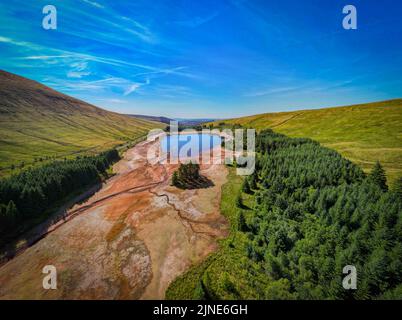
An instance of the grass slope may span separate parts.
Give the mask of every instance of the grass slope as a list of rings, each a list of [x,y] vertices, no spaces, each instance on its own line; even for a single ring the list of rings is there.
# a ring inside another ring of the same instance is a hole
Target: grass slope
[[[318,141],[328,147],[335,149],[344,156],[362,167],[366,172],[372,168],[376,160],[380,161],[386,169],[389,183],[391,186],[396,178],[402,176],[402,99],[342,107],[275,113],[269,113],[222,121],[218,121],[214,123],[238,124],[258,130],[269,128],[292,137],[308,137]]]
[[[40,158],[44,159],[51,158],[70,157],[80,154],[93,154],[108,149],[113,146],[144,136],[150,129],[165,126],[160,123],[134,118],[107,111],[63,94],[34,81],[0,70],[0,170],[0,175],[9,175],[11,165],[20,166],[22,162],[26,164],[33,164]]]

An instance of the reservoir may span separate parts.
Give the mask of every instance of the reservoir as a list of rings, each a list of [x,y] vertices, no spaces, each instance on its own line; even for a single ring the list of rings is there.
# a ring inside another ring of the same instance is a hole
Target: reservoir
[[[172,158],[178,155],[181,157],[197,157],[203,152],[215,148],[221,144],[221,136],[212,134],[192,133],[182,133],[178,134],[168,135],[161,139],[161,149],[164,154],[170,152]]]

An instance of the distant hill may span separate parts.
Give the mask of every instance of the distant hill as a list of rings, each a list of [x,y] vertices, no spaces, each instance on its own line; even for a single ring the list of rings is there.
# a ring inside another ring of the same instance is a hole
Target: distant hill
[[[215,121],[217,119],[205,118],[199,118],[201,119],[195,118],[170,118],[161,116],[157,116],[139,115],[135,114],[133,115],[129,114],[128,116],[151,121],[155,121],[163,123],[170,124],[170,121],[178,121],[180,125],[185,126],[193,126],[198,125],[203,123]]]
[[[185,126],[195,126],[204,123],[216,121],[216,119],[206,118],[175,118],[174,120],[178,121],[180,125]]]
[[[0,176],[10,172],[9,166],[20,166],[22,162],[29,164],[51,157],[68,157],[79,154],[95,153],[144,135],[152,128],[165,126],[160,123],[131,117],[107,111],[56,91],[35,81],[0,70]]]
[[[171,123],[169,122],[174,120],[166,117],[160,116],[156,116],[140,115],[134,114],[136,115],[128,114],[129,117],[131,117],[139,119],[143,119],[145,120],[159,122],[167,124]]]
[[[233,119],[216,121],[215,124],[223,123],[232,124],[238,124],[259,130],[266,128],[271,128],[276,131],[294,137],[309,137],[318,141],[325,145],[338,151],[343,155],[359,165],[366,171],[370,170],[377,159],[384,165],[387,172],[388,179],[391,184],[397,177],[402,176],[402,99],[392,100],[351,106],[289,112],[271,113],[262,114]]]

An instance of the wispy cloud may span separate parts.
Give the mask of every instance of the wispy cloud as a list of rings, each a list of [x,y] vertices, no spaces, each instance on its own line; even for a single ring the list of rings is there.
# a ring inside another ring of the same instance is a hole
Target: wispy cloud
[[[127,101],[115,98],[106,98],[104,99],[97,99],[95,100],[100,101],[108,103],[123,104],[127,103]]]
[[[98,8],[104,8],[106,7],[94,1],[86,0],[81,0],[84,2]]]
[[[196,96],[190,88],[186,86],[181,85],[169,84],[158,84],[154,86],[153,85],[152,91],[149,93],[155,96],[166,98],[173,99],[181,97],[194,97]]]
[[[67,72],[67,77],[70,78],[81,78],[87,76],[88,76],[92,73],[89,71],[74,69]]]
[[[90,93],[95,94],[108,93],[112,89],[116,92],[124,93],[127,87],[129,87],[132,83],[130,80],[122,78],[112,77],[105,78],[97,80],[73,79],[62,79],[51,76],[44,78],[43,81],[45,84],[63,92],[67,92]]]
[[[124,93],[124,96],[126,96],[137,90],[137,89],[141,87],[141,84],[139,83],[135,83],[131,85],[130,85]]]
[[[257,97],[269,95],[276,94],[284,93],[301,89],[303,87],[301,86],[287,86],[289,87],[284,87],[268,88],[256,91],[249,92],[244,94],[245,97]]]
[[[128,22],[138,30],[129,29],[131,28],[125,28],[126,31],[131,33],[137,36],[142,40],[147,42],[152,43],[156,41],[156,39],[155,35],[151,32],[149,28],[137,21],[131,18],[130,18],[123,16],[118,16],[118,18],[124,21]]]
[[[32,56],[18,57],[14,59],[19,60],[41,60],[43,61],[56,59],[63,58],[67,58],[71,56],[67,54],[65,55],[36,55]]]
[[[11,38],[0,36],[0,42],[21,47],[23,47],[26,49],[30,49],[39,50],[43,48],[43,47],[30,42],[22,41],[15,40]]]
[[[269,87],[264,89],[253,91],[247,92],[242,96],[247,97],[260,97],[272,95],[289,95],[298,93],[302,93],[304,94],[309,93],[313,93],[329,91],[340,89],[351,85],[361,77],[354,77],[356,78],[346,80],[342,80],[330,83],[324,83],[318,80],[313,80],[305,82],[301,80],[297,81],[303,83],[302,85],[295,85],[276,87]]]
[[[51,55],[36,55],[38,54],[13,58],[16,60],[41,60],[45,62],[54,63],[55,60],[60,59],[60,62],[64,64],[66,63],[65,59],[80,61],[89,61],[115,66],[121,66],[134,67],[145,71],[135,73],[134,76],[139,76],[153,74],[163,74],[167,75],[170,74],[188,78],[197,78],[194,74],[182,71],[187,68],[186,66],[170,67],[159,67],[127,61],[119,59],[104,57],[87,53],[81,53],[59,49],[49,48],[28,42],[15,40],[10,38],[0,37],[0,42],[4,42],[13,45],[20,46],[31,49],[31,50],[43,52],[44,51],[58,53]]]
[[[219,15],[219,12],[213,12],[213,13],[207,16],[203,17],[195,17],[188,19],[184,20],[174,21],[175,24],[186,27],[194,28],[202,25],[212,20]]]
[[[109,77],[97,80],[74,79],[68,80],[64,80],[52,77],[48,77],[44,79],[44,83],[61,91],[69,92],[73,91],[86,93],[90,92],[93,94],[106,94],[111,92],[111,91],[119,93],[123,96],[127,96],[138,90],[143,87],[151,84],[151,80],[147,79],[143,82],[134,82],[128,79],[117,77]],[[118,99],[120,103],[124,103],[126,101]],[[118,102],[116,101],[108,101],[111,102]]]
[[[75,62],[70,65],[70,66],[72,69],[71,70],[67,72],[67,77],[72,78],[82,78],[83,76],[87,76],[91,74],[91,73],[88,69],[88,63],[84,61],[82,62]]]
[[[95,15],[92,13],[70,7],[69,10],[75,13],[77,18],[84,18],[89,25],[98,27],[95,29],[91,28],[86,30],[81,34],[90,33],[96,35],[96,39],[100,40],[103,38],[108,38],[111,34],[116,39],[125,39],[127,43],[130,39],[129,35],[133,35],[137,38],[147,43],[156,43],[158,39],[154,33],[152,33],[150,29],[138,21],[116,13],[111,9],[106,10],[108,14],[106,17],[103,15]],[[118,34],[112,31],[113,29],[118,30]],[[86,2],[88,0],[82,0]],[[72,31],[65,31],[68,32]]]
[[[68,72],[67,73],[67,77],[72,78],[82,78],[83,76],[87,76],[91,74],[90,72],[82,72],[74,71],[70,71]]]
[[[132,84],[125,90],[124,95],[125,96],[126,96],[132,93],[142,87],[150,84],[150,80],[149,79],[145,79],[147,80],[143,83],[136,83]]]

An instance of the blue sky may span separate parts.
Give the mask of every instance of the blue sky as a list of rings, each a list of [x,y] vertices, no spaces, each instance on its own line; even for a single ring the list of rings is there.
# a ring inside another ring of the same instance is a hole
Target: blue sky
[[[359,1],[317,0],[245,1],[239,0],[187,1],[57,0],[35,1],[14,0],[0,2],[0,68],[39,81],[60,91],[107,109],[123,113],[132,113],[178,117],[204,117],[223,118],[261,113],[342,105],[402,97],[402,2],[391,0],[369,0]],[[56,5],[58,16],[58,30],[43,30],[42,25],[42,7],[48,4]],[[342,26],[342,7],[348,4],[356,5],[358,17],[358,30],[344,30]]]

